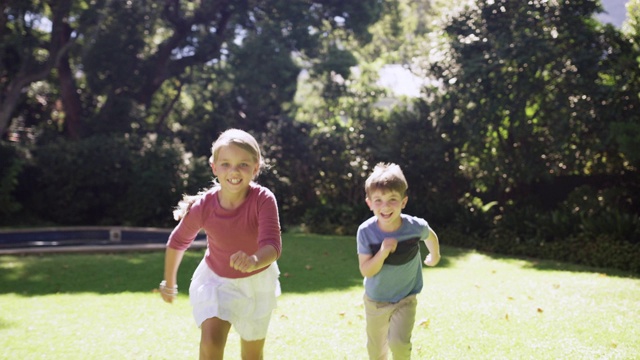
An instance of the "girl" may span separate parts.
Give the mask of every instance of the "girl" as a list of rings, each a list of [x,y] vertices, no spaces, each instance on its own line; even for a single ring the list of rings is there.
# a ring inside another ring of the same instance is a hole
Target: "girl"
[[[272,310],[276,307],[276,297],[280,294],[279,273],[276,261],[280,256],[282,244],[276,199],[271,191],[253,182],[258,175],[263,164],[259,146],[254,137],[242,130],[231,129],[222,133],[212,146],[211,167],[215,178],[213,187],[194,196],[185,196],[174,213],[174,217],[180,221],[169,237],[165,255],[164,279],[160,285],[160,292],[164,301],[171,303],[177,295],[177,272],[185,250],[189,247],[201,229],[205,231],[207,238],[207,249],[203,259],[193,275],[189,291],[195,321],[201,329],[200,350],[200,359],[222,359],[230,327],[234,326],[241,338],[241,353],[243,359],[261,359]]]

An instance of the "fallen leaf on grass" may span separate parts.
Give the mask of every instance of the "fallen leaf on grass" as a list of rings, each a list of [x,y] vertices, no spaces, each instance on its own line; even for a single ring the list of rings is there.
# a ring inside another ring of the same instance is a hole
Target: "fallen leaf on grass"
[[[537,308],[537,312],[539,313],[543,313],[543,309],[539,308]]]
[[[311,270],[312,268],[312,266],[310,265],[306,265],[305,268],[307,270]]]
[[[430,319],[424,319],[419,322],[419,326],[424,328],[428,328],[430,324]]]

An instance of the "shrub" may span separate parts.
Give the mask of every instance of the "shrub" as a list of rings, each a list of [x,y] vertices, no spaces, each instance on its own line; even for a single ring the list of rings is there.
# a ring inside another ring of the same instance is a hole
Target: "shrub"
[[[108,225],[161,226],[172,224],[171,212],[189,183],[190,171],[199,168],[179,143],[160,139],[153,136],[143,137],[112,135],[98,135],[78,141],[57,141],[42,145],[34,152],[32,160],[20,177],[18,193],[23,204],[28,204],[26,211],[43,222],[51,222],[58,225]]]
[[[0,225],[8,225],[12,220],[12,216],[20,210],[23,206],[15,199],[14,192],[18,183],[18,176],[22,169],[24,162],[21,157],[18,150],[14,145],[4,142],[0,142],[0,220]]]
[[[346,205],[340,205],[336,206],[328,205],[308,209],[305,213],[304,220],[305,228],[312,233],[321,234],[344,235],[351,235],[355,236],[358,226],[367,218],[368,210],[365,205],[353,207]]]

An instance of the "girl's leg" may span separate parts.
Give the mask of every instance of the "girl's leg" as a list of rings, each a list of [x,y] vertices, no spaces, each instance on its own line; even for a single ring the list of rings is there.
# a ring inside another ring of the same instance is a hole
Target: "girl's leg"
[[[263,360],[263,350],[265,342],[265,339],[263,339],[252,341],[248,341],[243,339],[241,342],[241,358],[244,360]]]
[[[200,358],[200,360],[222,360],[224,356],[224,350],[231,324],[228,322],[215,317],[204,320],[201,326]]]

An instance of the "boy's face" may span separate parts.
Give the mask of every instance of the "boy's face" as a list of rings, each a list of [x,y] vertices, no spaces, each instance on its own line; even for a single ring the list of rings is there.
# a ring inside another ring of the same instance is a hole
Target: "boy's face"
[[[366,199],[367,204],[378,220],[378,225],[382,230],[387,232],[396,230],[401,224],[401,219],[400,214],[406,205],[408,200],[407,196],[402,196],[398,191],[391,191],[373,190]]]

